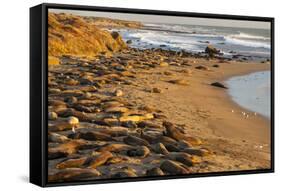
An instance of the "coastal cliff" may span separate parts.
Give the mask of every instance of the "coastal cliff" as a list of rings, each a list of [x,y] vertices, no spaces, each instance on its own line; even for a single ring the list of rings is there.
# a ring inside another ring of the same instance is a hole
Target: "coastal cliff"
[[[86,20],[84,17],[60,13],[62,14],[49,13],[48,20],[48,52],[49,56],[57,56],[68,55],[84,57],[93,57],[99,53],[114,52],[127,48],[126,43],[122,39],[120,35],[116,32],[110,32],[99,28],[94,25],[93,20],[89,19]]]

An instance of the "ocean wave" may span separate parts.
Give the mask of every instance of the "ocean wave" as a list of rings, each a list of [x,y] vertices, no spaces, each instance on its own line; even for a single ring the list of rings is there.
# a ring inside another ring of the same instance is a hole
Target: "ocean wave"
[[[187,39],[186,36],[174,34],[169,34],[164,32],[162,33],[152,31],[148,32],[142,32],[137,32],[124,34],[125,38],[132,39],[139,39],[141,43],[143,43],[147,45],[159,46],[164,45],[169,48],[173,48],[189,50],[194,51],[200,51],[200,50],[197,45],[199,44],[196,38],[192,39]]]
[[[229,37],[233,38],[242,39],[246,39],[259,40],[263,40],[267,41],[271,39],[268,37],[261,36],[249,34],[241,32],[238,33],[240,34],[229,35]]]
[[[209,33],[203,31],[199,31],[191,33],[188,32],[184,33],[179,33],[166,30],[161,30],[157,30],[156,27],[161,27],[161,29],[164,27],[171,27],[168,25],[151,24],[146,26],[148,26],[151,28],[141,29],[126,29],[120,30],[122,37],[126,40],[130,39],[133,40],[132,44],[130,46],[138,48],[159,48],[175,50],[185,50],[193,52],[203,52],[205,49],[208,43],[215,45],[223,52],[225,56],[230,56],[232,55],[231,51],[235,52],[235,54],[239,54],[267,56],[270,54],[270,40],[266,37],[256,35],[252,35],[247,33],[243,33],[239,31],[231,31],[230,32],[228,28],[227,31],[217,32],[209,31]],[[183,27],[177,25],[178,28]],[[155,29],[151,29],[154,27]]]
[[[166,24],[162,24],[146,23],[147,24],[143,25],[149,29],[161,29],[165,31],[178,32],[186,33],[190,33],[190,34],[199,32],[201,33],[205,33],[207,34],[211,32],[209,31],[215,31],[215,29],[208,29],[200,26],[186,25],[178,25]]]
[[[248,40],[240,38],[241,39],[233,37],[233,35],[228,35],[230,36],[225,36],[224,38],[226,43],[227,43],[243,46],[257,48],[261,48],[270,49],[270,43],[266,42],[250,40]]]

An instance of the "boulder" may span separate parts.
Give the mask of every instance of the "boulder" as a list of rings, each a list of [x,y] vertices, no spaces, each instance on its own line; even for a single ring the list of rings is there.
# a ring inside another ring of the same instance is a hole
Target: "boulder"
[[[216,49],[213,45],[208,45],[205,49],[205,53],[209,55],[210,57],[214,57],[216,54],[220,54],[220,50]]]
[[[211,85],[217,87],[227,89],[229,88],[227,87],[223,84],[219,82],[213,82],[215,83],[211,83]]]
[[[127,40],[126,43],[128,44],[132,44],[132,40]]]

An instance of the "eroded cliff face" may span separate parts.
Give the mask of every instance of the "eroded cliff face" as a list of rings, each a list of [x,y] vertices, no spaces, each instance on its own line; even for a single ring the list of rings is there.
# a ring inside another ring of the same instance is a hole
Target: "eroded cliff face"
[[[64,55],[69,55],[83,57],[91,57],[95,56],[100,53],[115,52],[127,48],[126,43],[122,39],[120,35],[116,32],[109,33],[111,32],[99,28],[95,25],[93,20],[87,19],[82,17],[69,14],[63,14],[49,13],[48,18],[48,52],[49,56],[54,56],[56,57]]]

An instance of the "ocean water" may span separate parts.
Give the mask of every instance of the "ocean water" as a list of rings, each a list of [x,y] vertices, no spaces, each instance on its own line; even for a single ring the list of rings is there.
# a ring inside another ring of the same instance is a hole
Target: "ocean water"
[[[240,76],[233,77],[226,81],[226,83],[229,88],[228,92],[233,100],[241,106],[250,111],[255,112],[268,118],[270,118],[271,112],[271,106],[270,101],[271,103],[270,86],[270,71],[264,71],[262,72],[252,73],[248,75]]]
[[[119,31],[124,40],[132,40],[132,44],[130,46],[138,48],[158,48],[174,50],[178,51],[183,50],[196,53],[204,51],[208,43],[213,45],[224,53],[224,57],[231,57],[234,55],[242,55],[249,59],[258,59],[262,60],[270,58],[270,30],[262,29],[235,28],[225,27],[204,26],[184,25],[161,24],[149,23],[145,23],[143,29],[120,29]]]

